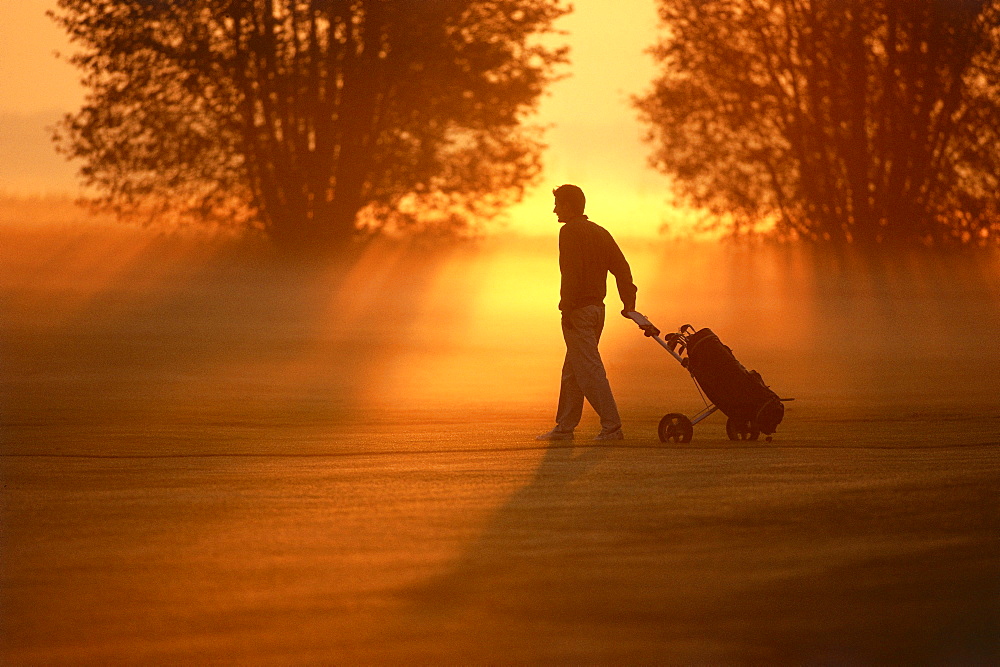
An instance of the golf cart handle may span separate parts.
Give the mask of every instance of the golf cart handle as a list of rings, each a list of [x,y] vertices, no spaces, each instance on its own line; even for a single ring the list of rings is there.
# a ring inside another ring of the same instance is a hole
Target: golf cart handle
[[[670,334],[667,339],[674,339],[669,343],[660,337],[661,331],[654,325],[643,315],[636,311],[629,311],[624,315],[634,321],[644,333],[645,336],[651,338],[668,352],[679,362],[683,365],[686,365],[686,360],[677,352],[676,348],[679,340],[683,343],[677,334]]]
[[[660,330],[653,325],[644,315],[636,311],[629,311],[625,316],[632,320],[643,330],[645,337],[654,337],[659,336]]]

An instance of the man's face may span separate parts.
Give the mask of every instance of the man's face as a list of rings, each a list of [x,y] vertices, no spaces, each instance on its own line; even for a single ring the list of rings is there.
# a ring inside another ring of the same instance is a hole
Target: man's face
[[[553,210],[557,217],[558,221],[564,222],[570,218],[573,214],[570,208],[565,201],[555,197],[555,202]]]

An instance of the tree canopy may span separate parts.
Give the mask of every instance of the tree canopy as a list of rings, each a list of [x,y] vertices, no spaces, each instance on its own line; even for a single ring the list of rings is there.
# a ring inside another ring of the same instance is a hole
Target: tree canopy
[[[567,9],[556,0],[420,0],[60,0],[53,16],[82,50],[70,59],[82,70],[89,93],[83,108],[65,118],[55,136],[63,152],[82,161],[81,176],[96,194],[94,202],[125,216],[177,215],[258,227],[279,243],[291,246],[337,246],[361,230],[395,229],[418,226],[453,229],[490,216],[519,197],[540,171],[540,129],[525,123],[558,65],[566,61],[566,48],[550,48],[537,41]]]
[[[758,229],[771,223],[779,236],[842,243],[922,242],[926,244],[995,243],[1000,236],[1000,5],[996,0],[658,0],[665,38],[651,51],[661,70],[650,92],[634,101],[648,125],[654,166],[673,177],[682,196],[738,230]]]

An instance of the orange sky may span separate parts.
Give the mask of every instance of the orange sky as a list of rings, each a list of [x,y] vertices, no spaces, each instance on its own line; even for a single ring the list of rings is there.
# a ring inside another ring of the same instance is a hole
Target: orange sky
[[[551,213],[551,188],[567,181],[579,184],[588,194],[588,214],[618,234],[642,236],[654,234],[665,221],[677,220],[681,215],[665,203],[667,180],[646,167],[647,148],[639,141],[643,130],[627,100],[648,86],[654,72],[652,61],[643,51],[656,40],[655,0],[577,0],[574,12],[559,22],[572,49],[571,77],[554,85],[542,104],[537,121],[552,126],[547,136],[549,148],[545,156],[546,171],[540,185],[529,193],[525,201],[510,211],[510,229],[526,233],[554,234],[557,226]],[[68,49],[66,38],[43,13],[55,5],[54,0],[19,0],[6,3],[0,29],[0,122],[7,127],[0,126],[0,190],[19,192],[73,189],[73,168],[54,155],[44,127],[80,104],[84,95],[72,67],[54,58],[53,51]]]

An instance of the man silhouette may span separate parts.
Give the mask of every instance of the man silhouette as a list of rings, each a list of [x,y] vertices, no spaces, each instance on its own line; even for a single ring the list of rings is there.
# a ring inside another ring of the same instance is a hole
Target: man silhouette
[[[559,259],[561,282],[559,309],[562,313],[562,329],[567,350],[562,372],[561,386],[554,429],[537,437],[538,440],[570,440],[581,418],[585,397],[599,415],[602,428],[595,440],[623,440],[621,420],[598,349],[605,318],[604,300],[607,289],[607,275],[609,271],[615,276],[620,297],[623,303],[622,315],[635,310],[636,287],[633,283],[629,265],[619,247],[609,232],[589,219],[584,213],[586,199],[579,186],[565,184],[553,190],[555,205],[553,210],[562,226],[559,236]]]

